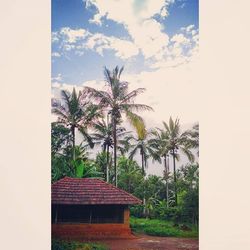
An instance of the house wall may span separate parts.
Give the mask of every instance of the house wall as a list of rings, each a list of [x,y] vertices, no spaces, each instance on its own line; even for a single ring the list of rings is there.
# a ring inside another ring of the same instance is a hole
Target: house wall
[[[82,223],[64,222],[52,223],[52,237],[55,238],[76,240],[87,239],[101,239],[124,238],[130,238],[132,237],[130,228],[129,221],[130,212],[128,206],[123,206],[123,221],[120,223]]]
[[[125,207],[124,210],[124,217],[123,215],[124,220],[124,224],[129,226],[130,211],[128,207]]]
[[[131,233],[131,229],[130,229],[128,224],[52,224],[52,237],[61,239],[70,240],[94,239],[103,239],[124,238],[130,238],[132,237]]]

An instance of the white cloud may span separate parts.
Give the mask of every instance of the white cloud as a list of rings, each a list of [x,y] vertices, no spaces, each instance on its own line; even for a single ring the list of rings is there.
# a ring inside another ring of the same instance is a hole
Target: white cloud
[[[89,20],[89,23],[93,23],[100,26],[102,25],[101,18],[103,17],[98,13],[96,14],[95,14],[93,18]]]
[[[61,54],[57,52],[54,52],[50,55],[53,57],[61,57]]]
[[[182,27],[180,30],[188,34],[190,34],[195,35],[192,33],[198,33],[196,32],[198,31],[194,30],[195,26],[196,25],[192,24],[185,27]]]
[[[169,13],[166,7],[163,7],[160,13],[161,17],[165,19],[169,14]]]
[[[175,2],[172,0],[150,0],[146,1],[120,0],[109,0],[105,1],[101,0],[87,0],[87,6],[94,5],[97,9],[98,17],[104,17],[111,20],[124,25],[128,32],[131,36],[135,45],[141,50],[146,59],[156,56],[154,55],[160,53],[168,44],[169,39],[167,34],[163,32],[163,27],[160,22],[157,21],[152,17],[158,14],[159,16],[165,17],[168,15],[167,8],[169,4]]]
[[[58,32],[52,32],[51,38],[52,42],[52,43],[56,43],[59,42]]]
[[[174,35],[171,39],[171,41],[178,45],[178,46],[181,45],[188,45],[190,44],[190,40],[182,34],[178,34]]]
[[[70,29],[69,27],[65,27],[58,31],[54,40],[58,42],[58,41],[62,41],[60,46],[63,52],[68,52],[74,50],[77,55],[82,56],[87,48],[88,49],[95,51],[99,54],[103,55],[104,50],[112,50],[115,52],[115,56],[119,57],[123,59],[127,59],[136,55],[140,52],[133,42],[124,39],[120,39],[113,36],[105,36],[104,34],[98,33],[93,34],[85,29]]]
[[[103,55],[103,50],[114,50],[116,56],[121,58],[123,59],[127,59],[134,56],[138,54],[139,52],[136,46],[130,41],[121,39],[111,36],[110,37],[99,33],[96,33],[88,38],[85,44],[85,48],[95,50],[98,54]]]
[[[70,43],[75,43],[77,40],[82,39],[89,35],[89,32],[87,30],[83,29],[72,29],[68,27],[65,27],[61,29],[60,33],[61,35],[65,35],[68,39],[66,40]]]
[[[52,82],[58,82],[62,81],[62,75],[60,74],[56,75],[58,76],[52,77],[51,81],[52,79]]]

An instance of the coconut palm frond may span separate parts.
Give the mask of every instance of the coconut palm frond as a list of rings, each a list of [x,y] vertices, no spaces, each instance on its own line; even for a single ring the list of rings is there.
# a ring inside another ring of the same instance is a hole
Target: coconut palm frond
[[[112,98],[109,93],[105,91],[97,90],[93,88],[85,86],[83,90],[83,93],[91,99],[94,99],[95,101],[99,101],[101,105],[105,106],[106,105],[104,104],[109,105],[107,104],[112,105]]]
[[[180,147],[181,151],[188,157],[189,161],[194,162],[194,155],[193,154],[188,148],[184,147]]]
[[[132,91],[126,95],[124,97],[121,102],[121,104],[125,103],[130,102],[136,97],[140,94],[144,92],[146,89],[144,88],[139,88],[137,89]]]
[[[87,129],[85,127],[79,126],[78,125],[78,129],[79,131],[87,142],[92,149],[94,146],[93,139],[88,133]]]
[[[125,104],[121,104],[120,106],[121,110],[128,110],[132,112],[134,111],[138,112],[145,111],[153,111],[153,108],[147,105],[141,104],[134,104],[127,103]]]

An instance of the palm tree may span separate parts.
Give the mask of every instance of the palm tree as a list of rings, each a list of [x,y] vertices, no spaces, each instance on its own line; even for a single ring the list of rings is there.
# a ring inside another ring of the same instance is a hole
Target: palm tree
[[[92,136],[94,144],[100,145],[101,144],[103,149],[103,153],[106,154],[106,180],[108,183],[109,179],[109,169],[108,165],[110,161],[109,162],[109,158],[110,152],[109,151],[110,147],[113,148],[112,132],[112,128],[111,124],[107,121],[107,124],[103,119],[98,121],[93,125],[93,129],[96,131],[90,136]],[[118,141],[117,142],[118,148],[121,152],[125,151],[125,148],[121,145],[125,144],[126,140],[122,139],[122,137],[129,133],[123,127],[118,127],[117,130],[117,137]]]
[[[199,157],[199,124],[197,123],[193,125],[192,129],[188,130],[184,133],[188,139],[188,140],[190,144],[193,148],[198,148],[197,154]]]
[[[62,90],[61,92],[63,103],[53,107],[52,112],[58,116],[57,124],[61,124],[70,129],[72,137],[73,156],[73,160],[75,160],[75,132],[77,128],[83,136],[88,142],[91,147],[93,147],[93,143],[88,133],[87,129],[100,115],[100,111],[97,105],[91,103],[85,99],[86,96],[80,90],[77,95],[75,88],[74,88],[71,94],[67,90]]]
[[[136,126],[136,137],[131,137],[132,143],[135,142],[131,146],[130,158],[133,159],[133,158],[137,152],[139,152],[141,156],[141,166],[143,178],[145,181],[145,178],[146,174],[145,169],[147,166],[147,162],[149,157],[152,156],[153,158],[158,157],[149,143],[149,138],[150,134],[147,131],[144,124],[141,124]],[[146,204],[145,193],[145,189],[143,186],[143,203],[144,207],[143,212],[144,216],[146,213]]]
[[[169,146],[170,154],[172,155],[173,159],[174,179],[175,199],[175,205],[177,205],[177,189],[176,168],[176,164],[175,160],[179,160],[178,150],[182,151],[188,158],[192,163],[194,160],[194,156],[191,151],[192,146],[187,137],[185,132],[181,134],[179,119],[177,118],[174,122],[171,116],[168,123],[164,122],[163,123],[165,132],[167,135],[169,139]]]
[[[136,137],[132,137],[130,138],[131,146],[130,145],[131,150],[129,158],[130,157],[132,160],[133,158],[138,151],[141,157],[141,167],[143,175],[144,177],[146,174],[145,169],[147,166],[147,161],[150,156],[151,156],[155,159],[157,156],[150,144],[149,141],[149,139],[150,133],[148,133],[144,125],[145,124],[141,124],[136,127]]]
[[[168,183],[169,175],[169,157],[170,145],[168,133],[167,132],[161,129],[157,128],[151,131],[152,138],[149,141],[149,145],[153,148],[155,149],[155,155],[157,155],[153,158],[162,164],[162,160],[161,160],[163,157],[164,165],[164,175],[163,175],[166,182],[166,193],[167,207],[169,204],[169,187]]]
[[[138,115],[134,113],[135,111],[152,110],[152,107],[142,104],[135,104],[134,101],[137,96],[146,90],[143,88],[139,88],[129,92],[128,87],[128,82],[123,81],[122,82],[120,78],[124,68],[119,69],[118,65],[113,71],[111,71],[105,67],[104,72],[105,80],[107,84],[107,91],[100,91],[89,87],[85,87],[85,92],[92,98],[97,101],[100,106],[104,109],[109,110],[112,118],[112,131],[114,147],[114,157],[115,179],[115,184],[117,187],[117,125],[121,123],[121,115],[125,114],[128,119],[131,123],[134,126],[140,122],[142,122],[142,118]]]

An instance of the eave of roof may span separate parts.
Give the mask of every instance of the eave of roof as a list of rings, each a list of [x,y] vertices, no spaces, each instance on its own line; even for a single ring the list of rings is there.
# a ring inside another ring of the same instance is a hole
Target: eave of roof
[[[66,177],[52,184],[52,204],[63,204],[82,205],[115,204],[126,205],[141,204],[142,202],[141,200],[123,190],[116,187],[115,186],[104,181],[96,178],[76,178]]]

